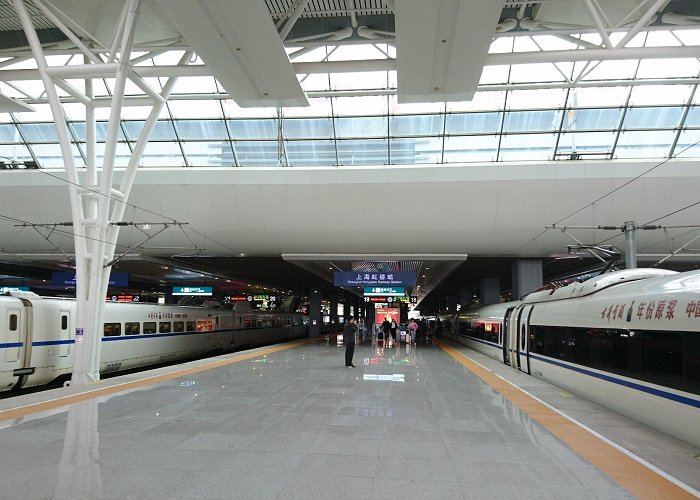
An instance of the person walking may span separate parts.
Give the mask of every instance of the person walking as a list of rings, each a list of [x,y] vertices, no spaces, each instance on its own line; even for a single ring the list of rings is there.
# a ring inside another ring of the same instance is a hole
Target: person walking
[[[381,326],[382,333],[382,337],[384,341],[384,345],[386,346],[389,341],[390,334],[391,324],[389,321],[389,316],[385,316],[385,318]]]
[[[355,335],[357,328],[355,324],[355,320],[353,316],[349,316],[347,322],[344,326],[343,333],[343,342],[346,346],[345,355],[345,367],[355,367],[352,360],[354,354],[355,342]]]
[[[416,344],[417,344],[417,334],[419,327],[418,323],[413,319],[411,319],[407,326],[407,329],[410,335],[410,342]]]
[[[392,318],[390,325],[390,330],[392,339],[394,343],[394,345],[398,345],[397,340],[397,333],[398,325],[396,321]]]

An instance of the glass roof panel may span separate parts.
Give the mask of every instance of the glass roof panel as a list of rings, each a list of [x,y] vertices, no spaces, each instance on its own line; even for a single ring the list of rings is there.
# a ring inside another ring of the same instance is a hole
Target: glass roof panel
[[[276,117],[276,110],[274,107],[256,108],[241,108],[231,99],[221,100],[220,103],[223,106],[225,117],[230,118],[257,118]]]
[[[673,31],[674,35],[679,38],[684,45],[700,45],[700,29],[678,29]]]
[[[501,128],[502,113],[493,112],[491,113],[477,113],[455,114],[448,114],[446,118],[445,129],[446,134],[492,133],[500,132]]]
[[[507,94],[505,91],[479,91],[481,92],[476,92],[474,97],[471,101],[457,102],[450,102],[446,103],[446,108],[448,112],[479,111],[488,111],[501,110],[504,108]]]
[[[267,119],[241,119],[237,120],[227,120],[228,127],[232,138],[237,140],[240,139],[276,139],[278,134],[277,120]]]
[[[389,102],[389,112],[394,115],[415,114],[429,114],[442,113],[445,108],[445,103],[441,102],[429,103],[398,103],[396,94],[388,96]]]
[[[641,79],[656,78],[662,79],[665,78],[679,78],[683,77],[690,78],[697,76],[700,71],[700,63],[697,59],[686,58],[682,59],[667,59],[641,60],[637,76]]]
[[[179,120],[174,122],[179,137],[184,140],[223,140],[228,139],[228,134],[225,122],[222,120]]]
[[[606,107],[608,106],[623,107],[628,99],[630,87],[587,87],[572,89],[569,94],[568,107]]]
[[[127,120],[144,120],[148,118],[152,109],[152,106],[124,106],[121,114],[121,118]],[[96,119],[108,120],[110,115],[110,107],[96,108]],[[163,106],[159,114],[159,119],[170,118],[167,106]],[[178,101],[174,101],[167,104],[171,106]]]
[[[204,142],[183,142],[182,145],[189,165],[193,167],[206,166],[214,166],[218,167],[225,166],[234,166],[235,164],[230,141],[206,141]]]
[[[284,108],[283,115],[285,118],[298,117],[328,117],[332,116],[331,98],[312,98],[308,99],[310,105],[307,107],[292,107]]]
[[[496,161],[499,141],[499,136],[493,135],[485,135],[483,136],[453,136],[445,137],[444,150],[444,162],[449,163],[484,162]]]
[[[514,134],[502,136],[499,154],[499,161],[540,160],[552,160],[557,134]]]
[[[389,130],[391,136],[415,136],[438,135],[443,133],[444,119],[444,115],[439,115],[393,116],[391,116],[389,122]]]
[[[507,109],[535,109],[558,108],[564,107],[567,92],[566,89],[540,89],[536,90],[516,90],[508,92]]]
[[[19,112],[13,113],[16,120],[20,122],[53,122],[53,116],[49,104],[31,104],[35,111]]]
[[[504,84],[508,82],[510,71],[510,65],[492,65],[490,66],[483,66],[482,72],[479,83],[480,85],[493,84]]]
[[[212,94],[218,92],[214,77],[210,76],[184,77],[180,76],[177,80],[172,91],[172,95],[181,94],[198,94],[207,93]]]
[[[117,143],[116,147],[115,166],[120,167],[126,167],[131,157],[131,150],[127,143]],[[105,143],[97,143],[95,148],[96,160],[97,165],[100,166],[104,161]],[[79,144],[82,151],[85,152],[86,148],[85,144]]]
[[[78,142],[86,142],[86,127],[84,122],[69,122],[69,126]],[[96,139],[98,142],[102,142],[106,141],[108,125],[108,122],[96,122],[95,128],[96,130]],[[117,135],[117,141],[126,141],[121,127],[118,128]]]
[[[593,63],[593,69],[584,76],[583,81],[591,81],[622,80],[634,78],[638,65],[638,60],[610,60],[596,63]]]
[[[679,123],[685,108],[677,107],[654,107],[652,108],[632,108],[628,109],[624,119],[623,129],[656,129],[673,128],[678,127]]]
[[[283,121],[283,130],[285,138],[300,138],[298,139],[309,138],[329,139],[333,138],[333,122],[331,118],[316,118],[294,119],[285,118]]]
[[[299,80],[303,90],[308,91],[327,91],[331,89],[331,85],[329,75],[328,73],[313,73],[315,74],[299,75]]]
[[[145,149],[140,163],[142,166],[157,167],[180,166],[185,166],[185,162],[178,142],[149,142]]]
[[[636,86],[632,88],[629,104],[634,106],[670,104],[687,104],[692,90],[692,85],[644,85],[642,86]]]
[[[371,72],[335,73],[329,73],[331,89],[340,90],[371,89],[383,89],[387,87],[388,79],[387,71],[373,71]]]
[[[11,161],[32,161],[33,159],[27,148],[24,144],[0,144],[0,158]]]
[[[614,155],[615,158],[663,158],[669,156],[670,148],[676,136],[676,131],[670,130],[665,131],[659,130],[654,131],[624,131],[620,133]]]
[[[565,116],[562,128],[566,130],[602,130],[607,129],[612,130],[618,128],[622,112],[622,108],[605,108],[603,109],[568,109]]]
[[[23,142],[23,141],[16,126],[10,123],[11,124],[0,124],[0,142],[5,143],[19,143]]]
[[[574,153],[583,153],[584,159],[593,153],[599,153],[601,156],[606,157],[611,154],[617,132],[610,132],[569,132],[560,134],[557,152],[557,157]]]
[[[336,138],[342,138],[380,137],[385,137],[388,132],[388,125],[387,116],[381,116],[377,117],[339,117],[335,119]]]
[[[442,163],[442,157],[443,137],[417,137],[415,138],[392,138],[390,141],[390,164],[417,164]]]
[[[200,118],[219,119],[223,118],[221,106],[218,100],[175,100],[168,103],[167,106],[174,119],[179,119]]]
[[[60,145],[57,143],[53,144],[36,144],[32,145],[32,150],[42,168],[58,168],[63,169],[65,165],[62,154]],[[76,145],[72,144],[71,146],[73,153],[74,162],[77,167],[83,167],[85,163]]]
[[[510,83],[539,82],[547,82],[564,81],[565,78],[555,65],[550,63],[544,63],[540,64],[523,64],[513,65],[510,75]]]
[[[693,105],[690,108],[687,116],[685,122],[685,127],[693,127],[700,128],[700,106]]]
[[[285,145],[288,163],[294,166],[332,166],[337,164],[335,145],[334,141],[330,140],[317,140],[311,141],[304,140],[300,141],[286,141]]]
[[[387,139],[364,139],[360,140],[341,140],[337,141],[339,165],[352,165],[383,165],[388,164],[388,143]]]
[[[176,137],[172,122],[169,120],[160,120],[155,123],[148,141],[162,141],[175,140]],[[144,121],[124,121],[123,124],[130,141],[136,141],[144,127],[145,123]]]
[[[237,161],[240,166],[278,166],[278,149],[276,141],[234,141],[234,148]]]
[[[674,157],[700,157],[700,130],[685,130],[680,133],[679,139],[674,152]]]
[[[364,97],[343,97],[333,98],[333,105],[335,116],[379,115],[386,115],[388,112],[388,101],[387,96],[366,96]]]
[[[540,131],[555,130],[560,129],[562,110],[544,110],[542,111],[526,111],[506,112],[504,117],[503,132]]]

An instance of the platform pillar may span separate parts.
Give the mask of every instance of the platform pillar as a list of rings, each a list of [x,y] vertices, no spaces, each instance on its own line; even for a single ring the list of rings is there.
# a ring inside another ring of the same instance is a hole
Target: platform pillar
[[[517,260],[512,263],[512,299],[517,300],[525,295],[534,291],[542,287],[543,281],[542,262],[538,260]]]
[[[480,291],[481,303],[484,305],[496,304],[500,302],[500,278],[482,278],[480,281]]]

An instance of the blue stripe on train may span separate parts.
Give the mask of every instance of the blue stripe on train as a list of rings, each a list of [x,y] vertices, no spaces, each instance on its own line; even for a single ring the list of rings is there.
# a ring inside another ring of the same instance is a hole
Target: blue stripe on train
[[[524,356],[528,356],[534,359],[589,376],[627,387],[635,390],[697,408],[700,408],[700,401],[690,398],[622,379],[609,375],[595,372],[578,366],[574,366],[531,353],[527,353],[520,351],[520,355]],[[502,346],[471,337],[460,335],[462,337],[496,348],[501,352]]]

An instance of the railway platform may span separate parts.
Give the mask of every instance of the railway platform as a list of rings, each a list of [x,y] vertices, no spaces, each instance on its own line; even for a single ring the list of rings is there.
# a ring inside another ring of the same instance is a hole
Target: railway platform
[[[0,400],[0,489],[2,498],[53,499],[422,499],[479,499],[490,498],[547,499],[698,498],[700,488],[700,451],[544,382],[515,371],[463,346],[437,340],[436,344],[387,348],[367,341],[356,346],[353,369],[344,367],[344,348],[334,336],[255,349],[104,380],[87,386],[55,389]]]

